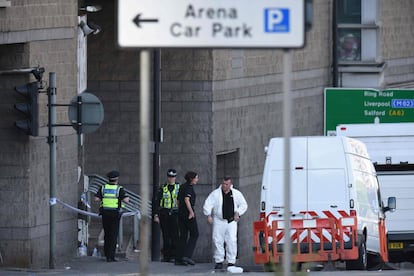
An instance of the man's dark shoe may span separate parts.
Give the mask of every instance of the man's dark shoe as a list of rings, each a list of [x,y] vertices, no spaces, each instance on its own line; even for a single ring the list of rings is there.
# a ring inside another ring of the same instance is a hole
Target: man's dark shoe
[[[213,268],[216,269],[223,269],[223,263],[216,263],[215,267]]]
[[[163,262],[170,262],[171,259],[169,258],[164,258],[160,261]]]
[[[182,260],[187,263],[191,265],[195,265],[195,261],[194,261],[191,259],[187,257],[183,257]]]
[[[182,260],[175,260],[175,265],[187,266],[188,265],[187,262],[186,262]]]
[[[119,261],[114,258],[112,258],[111,260],[112,262],[116,262]]]

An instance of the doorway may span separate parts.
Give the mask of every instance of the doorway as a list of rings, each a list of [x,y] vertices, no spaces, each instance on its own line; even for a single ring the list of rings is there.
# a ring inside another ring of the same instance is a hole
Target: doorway
[[[235,149],[230,151],[222,152],[218,153],[216,159],[217,157],[216,170],[216,187],[220,184],[224,176],[230,176],[232,179],[233,186],[238,189],[239,185],[239,149]]]

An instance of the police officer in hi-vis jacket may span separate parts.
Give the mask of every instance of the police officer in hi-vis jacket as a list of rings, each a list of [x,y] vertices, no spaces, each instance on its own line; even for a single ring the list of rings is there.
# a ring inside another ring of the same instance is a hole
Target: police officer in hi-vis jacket
[[[127,203],[129,202],[129,198],[124,190],[122,186],[118,185],[119,173],[118,171],[112,171],[107,174],[108,179],[108,183],[102,186],[95,195],[95,201],[100,203],[100,213],[102,216],[102,223],[104,231],[104,250],[107,262],[116,262],[115,255],[119,226],[120,216],[121,212],[122,202]]]
[[[173,261],[176,256],[176,251],[178,239],[178,211],[177,200],[180,184],[176,180],[177,173],[175,169],[169,169],[167,172],[167,182],[161,186],[158,192],[158,210],[155,211],[154,222],[159,223],[161,228],[163,239],[163,257],[162,261],[165,262]]]

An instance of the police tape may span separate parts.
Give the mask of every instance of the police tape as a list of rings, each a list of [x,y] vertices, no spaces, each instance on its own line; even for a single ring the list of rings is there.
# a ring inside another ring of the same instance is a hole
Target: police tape
[[[77,208],[74,207],[56,198],[56,202],[62,205],[70,210],[75,212],[81,214],[97,218],[102,218],[100,217],[102,216],[97,213],[91,212]],[[135,216],[138,218],[136,219],[141,219],[141,215],[140,211],[131,211],[127,212],[123,212],[121,215],[122,217]]]

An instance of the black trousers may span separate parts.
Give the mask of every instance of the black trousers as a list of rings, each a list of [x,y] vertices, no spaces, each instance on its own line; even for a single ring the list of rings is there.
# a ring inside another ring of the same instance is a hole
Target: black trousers
[[[189,219],[185,217],[179,216],[179,245],[177,255],[177,259],[179,260],[185,257],[191,258],[193,254],[197,241],[199,234],[198,228],[197,221],[195,217],[189,220]]]
[[[176,253],[178,241],[178,212],[172,212],[168,209],[160,209],[160,225],[162,233],[163,239],[163,255],[166,260],[172,259],[176,257]]]
[[[115,255],[117,240],[118,236],[120,216],[118,211],[108,210],[103,210],[102,213],[102,223],[104,231],[104,249],[105,255],[107,259],[114,259]]]

